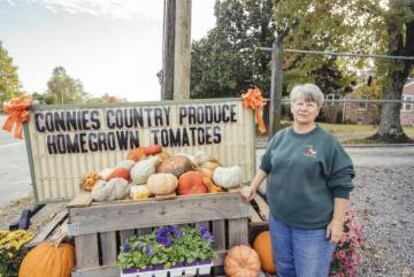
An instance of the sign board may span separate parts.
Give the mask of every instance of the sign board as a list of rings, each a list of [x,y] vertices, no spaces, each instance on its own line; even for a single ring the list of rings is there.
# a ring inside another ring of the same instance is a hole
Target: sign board
[[[244,171],[243,181],[251,180],[255,164],[254,138],[255,130],[252,111],[243,108],[241,99],[211,99],[207,100],[173,101],[128,103],[110,105],[58,106],[33,106],[30,111],[30,121],[24,127],[31,171],[35,202],[40,203],[63,201],[72,199],[80,189],[81,178],[85,173],[113,167],[120,161],[125,160],[129,151],[140,146],[148,146],[158,143],[171,154],[183,153],[192,154],[201,151],[217,157],[223,166],[240,165]]]

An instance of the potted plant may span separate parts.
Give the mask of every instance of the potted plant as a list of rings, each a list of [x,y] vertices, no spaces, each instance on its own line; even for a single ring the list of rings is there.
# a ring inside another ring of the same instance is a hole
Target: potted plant
[[[199,228],[185,227],[178,228],[172,224],[168,226],[159,227],[150,234],[130,237],[126,243],[124,244],[118,257],[118,264],[121,269],[121,276],[125,277],[130,276],[167,276],[168,272],[172,276],[179,276],[183,274],[207,274],[210,272],[215,253],[212,247],[213,237],[206,226],[201,225]]]

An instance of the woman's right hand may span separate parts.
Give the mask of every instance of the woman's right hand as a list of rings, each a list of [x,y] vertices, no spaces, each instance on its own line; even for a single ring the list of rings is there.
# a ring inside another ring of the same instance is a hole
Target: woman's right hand
[[[243,187],[241,191],[241,194],[246,201],[249,202],[255,197],[256,193],[256,189],[255,189],[251,186],[245,186],[247,187]]]

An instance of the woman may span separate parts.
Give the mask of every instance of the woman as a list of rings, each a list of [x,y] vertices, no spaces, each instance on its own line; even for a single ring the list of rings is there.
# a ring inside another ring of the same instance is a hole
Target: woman
[[[353,188],[352,180],[354,173],[352,162],[349,157],[334,137],[325,131],[315,123],[323,102],[323,95],[318,86],[311,84],[294,86],[290,96],[291,102],[291,110],[294,119],[293,126],[279,131],[269,142],[259,168],[250,185],[241,191],[242,196],[248,201],[253,199],[259,186],[265,178],[269,177],[266,193],[270,211],[269,218],[269,226],[271,237],[273,257],[276,267],[278,277],[304,276],[315,277],[328,276],[330,263],[336,244],[341,239],[343,232],[343,226],[350,192]]]

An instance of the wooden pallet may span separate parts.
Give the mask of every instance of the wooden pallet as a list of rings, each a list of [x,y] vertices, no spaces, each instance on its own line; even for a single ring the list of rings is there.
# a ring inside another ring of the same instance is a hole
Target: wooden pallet
[[[74,236],[77,264],[72,276],[119,276],[119,270],[115,263],[120,248],[129,237],[135,234],[144,234],[152,231],[155,227],[172,224],[188,224],[192,225],[207,224],[215,237],[214,248],[219,257],[213,262],[217,275],[223,275],[222,266],[226,252],[233,246],[243,244],[248,244],[248,226],[252,211],[251,207],[242,198],[238,192],[223,193],[193,196],[179,196],[175,199],[160,201],[152,199],[137,201],[118,201],[102,203],[91,203],[87,194],[83,194],[76,198],[68,205],[69,221],[68,227],[69,235]]]

